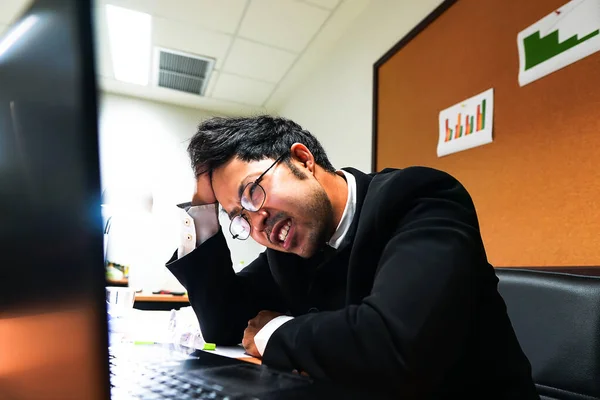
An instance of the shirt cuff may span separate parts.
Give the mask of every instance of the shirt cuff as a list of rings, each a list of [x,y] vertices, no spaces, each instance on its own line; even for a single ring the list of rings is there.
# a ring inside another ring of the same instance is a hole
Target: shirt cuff
[[[197,247],[214,235],[219,231],[219,223],[217,213],[217,204],[212,204],[196,206],[191,206],[188,204],[177,205],[181,209],[180,214],[181,225],[180,232],[180,243],[178,249],[178,259],[192,252]]]
[[[254,340],[255,345],[257,349],[261,356],[263,355],[268,342],[271,336],[280,326],[294,318],[290,316],[282,316],[284,315],[276,317],[269,322],[255,335]]]

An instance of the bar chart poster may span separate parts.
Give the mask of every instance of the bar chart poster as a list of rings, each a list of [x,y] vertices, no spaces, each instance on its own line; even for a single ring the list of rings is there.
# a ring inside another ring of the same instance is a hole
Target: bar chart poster
[[[494,91],[493,88],[443,110],[439,114],[439,138],[437,150],[438,158],[447,155],[479,146],[491,143],[492,139],[493,117],[493,97]]]
[[[565,67],[600,50],[600,0],[573,0],[563,6],[527,28],[517,35],[517,40],[519,55],[519,85],[523,86]]]

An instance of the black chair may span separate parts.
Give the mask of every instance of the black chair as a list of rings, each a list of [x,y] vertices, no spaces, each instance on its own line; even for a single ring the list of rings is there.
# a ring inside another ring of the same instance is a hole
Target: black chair
[[[513,326],[523,350],[531,362],[534,381],[541,399],[558,400],[585,400],[600,399],[600,277],[595,277],[535,270],[504,268],[497,268],[496,272],[499,279],[499,291],[504,299]]]

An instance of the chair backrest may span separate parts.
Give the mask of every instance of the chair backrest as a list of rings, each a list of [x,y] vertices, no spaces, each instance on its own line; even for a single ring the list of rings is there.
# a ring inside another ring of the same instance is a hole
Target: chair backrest
[[[510,319],[523,350],[530,360],[534,382],[542,399],[562,399],[585,400],[600,399],[600,277],[595,277],[533,270],[506,268],[497,268],[496,272],[499,279],[499,291],[505,301]]]

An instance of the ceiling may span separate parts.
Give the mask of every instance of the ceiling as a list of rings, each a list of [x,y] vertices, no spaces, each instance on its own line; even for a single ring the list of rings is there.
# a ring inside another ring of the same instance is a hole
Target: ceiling
[[[99,87],[106,92],[122,94],[208,110],[216,113],[233,114],[244,114],[277,110],[299,84],[306,79],[355,19],[366,7],[371,0],[95,0],[97,67]],[[158,87],[151,83],[146,87],[114,80],[104,7],[107,3],[150,14],[152,18],[152,48],[159,47],[214,58],[216,62],[204,96],[195,95]],[[0,0],[0,32],[22,10],[29,0]]]
[[[0,34],[3,34],[7,27],[23,10],[30,2],[29,0],[0,0]]]

